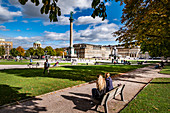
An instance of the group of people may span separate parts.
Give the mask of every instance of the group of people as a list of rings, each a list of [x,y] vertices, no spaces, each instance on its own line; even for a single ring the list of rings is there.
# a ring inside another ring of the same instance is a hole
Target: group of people
[[[104,94],[112,90],[113,88],[114,90],[112,82],[112,78],[110,77],[110,73],[106,73],[105,76],[105,77],[104,79],[102,75],[98,75],[97,77],[96,86],[98,88],[93,88],[92,91],[92,98],[96,99],[97,100],[102,100],[103,96],[104,96]]]

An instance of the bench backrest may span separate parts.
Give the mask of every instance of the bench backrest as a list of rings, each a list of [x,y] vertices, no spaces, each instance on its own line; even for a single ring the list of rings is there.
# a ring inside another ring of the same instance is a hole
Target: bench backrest
[[[102,105],[103,105],[108,101],[109,101],[114,98],[119,94],[121,93],[125,85],[121,85],[117,87],[116,87],[112,90],[106,93],[103,98],[101,104]]]

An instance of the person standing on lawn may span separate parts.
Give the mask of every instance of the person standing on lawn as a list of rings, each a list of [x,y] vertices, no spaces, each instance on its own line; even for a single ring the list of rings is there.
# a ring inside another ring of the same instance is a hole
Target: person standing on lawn
[[[105,75],[106,81],[106,92],[108,92],[112,90],[113,88],[114,90],[112,82],[112,78],[110,77],[110,73],[106,73]]]
[[[50,63],[49,64],[48,60],[47,58],[45,63],[44,61],[44,70],[43,74],[45,74],[46,69],[47,70],[49,75],[49,71]]]

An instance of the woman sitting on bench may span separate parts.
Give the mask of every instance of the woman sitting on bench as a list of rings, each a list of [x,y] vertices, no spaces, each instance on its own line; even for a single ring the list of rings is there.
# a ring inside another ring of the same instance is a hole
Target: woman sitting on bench
[[[112,78],[110,77],[110,73],[106,73],[105,75],[106,81],[106,92],[108,92],[112,90],[113,88],[114,90],[112,82]]]
[[[105,80],[102,75],[98,75],[98,78],[96,84],[97,89],[95,88],[92,89],[92,98],[97,99],[95,100],[100,100],[101,101],[102,100],[104,95],[106,92],[106,84]]]

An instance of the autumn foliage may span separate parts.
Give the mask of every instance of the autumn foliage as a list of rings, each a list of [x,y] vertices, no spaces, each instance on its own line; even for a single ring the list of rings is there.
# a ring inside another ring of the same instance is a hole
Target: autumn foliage
[[[26,54],[24,53],[25,51],[20,45],[19,48],[18,46],[16,50],[18,51],[18,56],[24,56]]]

